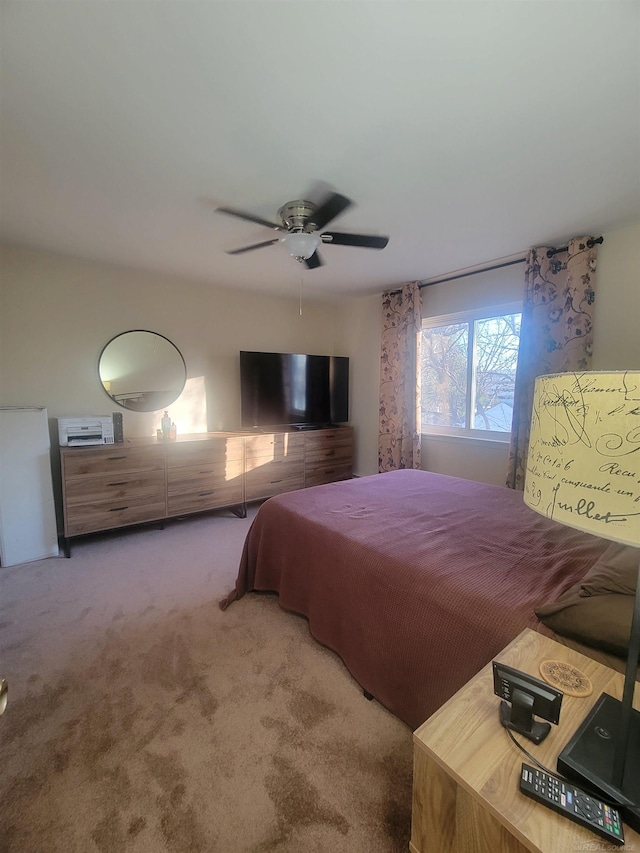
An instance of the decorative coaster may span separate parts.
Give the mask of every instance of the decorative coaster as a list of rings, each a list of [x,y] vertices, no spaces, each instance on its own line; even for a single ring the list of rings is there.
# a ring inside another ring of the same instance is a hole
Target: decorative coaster
[[[582,698],[591,695],[593,688],[591,681],[583,672],[572,666],[564,662],[556,660],[548,660],[541,663],[539,668],[542,676],[545,681],[570,696]]]

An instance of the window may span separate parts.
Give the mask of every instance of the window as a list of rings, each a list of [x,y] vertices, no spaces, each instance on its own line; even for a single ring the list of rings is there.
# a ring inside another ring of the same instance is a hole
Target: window
[[[518,304],[499,308],[478,310],[424,320],[421,333],[421,392],[422,432],[474,436],[508,441],[510,435],[520,331],[521,315]]]

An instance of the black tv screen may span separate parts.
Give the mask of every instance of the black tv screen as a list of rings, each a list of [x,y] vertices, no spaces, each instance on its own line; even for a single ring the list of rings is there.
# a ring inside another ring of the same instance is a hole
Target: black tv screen
[[[336,356],[240,351],[241,402],[241,424],[243,429],[282,426],[319,427],[348,422],[349,361],[348,357]]]

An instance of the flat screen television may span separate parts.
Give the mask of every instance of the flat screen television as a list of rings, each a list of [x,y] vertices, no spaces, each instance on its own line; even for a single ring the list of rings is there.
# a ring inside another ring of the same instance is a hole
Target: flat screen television
[[[317,428],[347,422],[349,417],[349,357],[317,355],[240,351],[241,405],[241,424],[243,429],[250,429],[281,426],[291,426],[301,428]]]

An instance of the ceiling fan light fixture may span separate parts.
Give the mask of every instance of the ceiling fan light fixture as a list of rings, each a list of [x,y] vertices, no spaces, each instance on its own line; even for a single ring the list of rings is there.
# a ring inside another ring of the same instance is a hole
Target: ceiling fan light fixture
[[[288,252],[295,258],[301,260],[307,260],[314,254],[321,241],[319,237],[305,232],[293,232],[284,236],[282,240]]]

